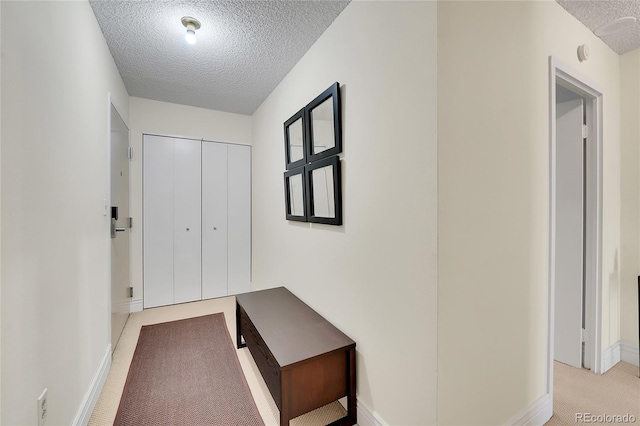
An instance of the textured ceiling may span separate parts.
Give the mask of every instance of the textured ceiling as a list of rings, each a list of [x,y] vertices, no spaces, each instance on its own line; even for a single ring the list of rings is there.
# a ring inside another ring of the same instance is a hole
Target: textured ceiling
[[[640,0],[556,0],[560,5],[592,31],[621,17],[630,16],[637,18],[638,22],[618,33],[606,36],[600,37],[606,44],[619,54],[623,54],[640,47]]]
[[[252,114],[283,78],[347,5],[350,1],[284,1],[280,0],[258,1],[217,1],[175,0],[169,1],[89,0],[128,92],[133,96],[248,115]],[[195,45],[189,45],[184,38],[186,30],[181,23],[182,16],[191,16],[199,20],[203,26],[196,33],[198,41]]]

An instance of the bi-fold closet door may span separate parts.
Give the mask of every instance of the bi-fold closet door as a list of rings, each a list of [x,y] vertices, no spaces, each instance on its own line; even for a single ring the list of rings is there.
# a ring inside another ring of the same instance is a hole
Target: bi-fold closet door
[[[143,240],[144,304],[145,308],[218,297],[250,291],[250,231],[251,211],[250,196],[251,164],[250,147],[195,140],[145,135],[143,142]]]
[[[250,291],[251,245],[251,152],[248,146],[203,141],[202,146],[202,260],[202,295],[203,299],[242,293]]]

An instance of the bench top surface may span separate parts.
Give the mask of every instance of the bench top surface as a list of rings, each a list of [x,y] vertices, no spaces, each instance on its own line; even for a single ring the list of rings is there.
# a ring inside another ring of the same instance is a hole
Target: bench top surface
[[[343,333],[285,288],[279,287],[270,289],[237,295],[235,300],[245,311],[280,366],[282,368],[331,352],[355,346],[355,342]]]

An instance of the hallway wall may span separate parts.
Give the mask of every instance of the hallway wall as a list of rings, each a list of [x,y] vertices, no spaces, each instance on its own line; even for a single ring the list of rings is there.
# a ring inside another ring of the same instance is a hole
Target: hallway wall
[[[638,349],[638,275],[640,275],[640,119],[640,54],[640,48],[620,56],[621,84],[621,149],[621,197],[622,201],[621,216],[621,278],[619,300],[620,298],[620,339],[630,343]]]
[[[431,425],[436,423],[436,387],[437,183],[436,62],[437,2],[360,2],[351,2],[253,115],[253,283],[258,289],[284,285],[357,342],[358,384],[358,403],[389,425]],[[286,221],[283,184],[284,160],[283,123],[337,80],[341,85],[343,120],[343,146],[342,163],[344,226],[333,226]]]
[[[554,55],[604,88],[603,201],[602,346],[606,348],[617,341],[617,301],[609,297],[619,289],[620,227],[620,88],[618,55],[554,1],[439,1],[438,26],[438,195],[438,425],[478,424],[491,425],[508,423],[547,392],[549,189],[549,56]],[[580,64],[577,57],[577,47],[588,42],[592,58]]]
[[[2,415],[0,423],[8,425],[37,425],[36,400],[44,388],[48,388],[48,425],[72,424],[101,362],[109,357],[107,349],[110,342],[109,281],[109,221],[104,211],[104,200],[108,198],[108,92],[126,121],[128,114],[128,95],[88,2],[4,2],[0,2],[2,38],[1,106],[2,124],[1,190],[1,284]]]

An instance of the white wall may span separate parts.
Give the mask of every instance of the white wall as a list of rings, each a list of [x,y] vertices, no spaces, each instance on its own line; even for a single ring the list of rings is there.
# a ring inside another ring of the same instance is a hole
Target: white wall
[[[617,320],[609,304],[618,305],[609,295],[618,285],[620,242],[620,89],[618,56],[554,1],[501,2],[445,1],[438,4],[438,166],[439,170],[438,283],[438,424],[504,424],[546,393],[548,309],[549,129],[549,56],[553,54],[604,88],[603,214],[603,348],[615,343],[618,337],[611,331]],[[580,64],[576,54],[577,46],[588,42],[592,58]]]
[[[0,303],[0,366],[2,366],[2,303]],[[2,368],[0,368],[0,421],[2,418]],[[2,133],[0,130],[0,176],[2,176]],[[2,301],[2,261],[0,261],[0,301]],[[0,259],[2,259],[2,226],[0,226]],[[4,55],[0,54],[0,81],[2,81],[2,58]],[[2,197],[0,194],[0,225],[2,222]],[[2,102],[0,102],[0,129],[2,129]],[[0,5],[0,24],[2,21],[2,5]],[[2,84],[0,84],[0,101],[2,98]],[[2,31],[0,31],[0,46],[2,46]],[[0,189],[1,191],[1,184]]]
[[[346,8],[253,115],[253,282],[259,289],[284,285],[357,342],[358,402],[389,424],[436,424],[436,346],[437,228],[436,27],[437,2],[352,2]],[[342,158],[344,225],[339,227],[285,221],[283,173],[285,169],[283,133],[283,122],[336,81],[341,84],[344,146]]]
[[[2,365],[2,305],[0,302],[0,366]],[[0,368],[0,422],[2,418],[2,369]],[[1,159],[2,143],[2,133],[0,130],[0,178],[2,174],[2,163]],[[2,300],[2,263],[0,260],[0,301]],[[0,225],[2,222],[2,198],[0,194]],[[2,251],[1,224],[0,227],[0,259],[2,259]],[[0,52],[0,82],[2,78],[2,55]],[[2,106],[0,101],[0,129],[2,129]],[[0,83],[0,100],[2,99],[2,86]],[[2,8],[0,4],[0,22],[1,24]],[[2,36],[0,30],[0,46],[2,46]]]
[[[108,195],[108,92],[126,119],[128,112],[128,96],[89,4],[85,2],[2,2],[2,144],[1,173],[2,221],[1,225],[2,339],[2,425],[36,425],[36,399],[44,388],[48,388],[48,425],[72,424],[110,342],[108,265],[109,221],[103,214],[103,201]]]
[[[134,220],[134,227],[131,233],[131,263],[132,283],[134,290],[133,301],[138,301],[133,308],[142,308],[141,300],[143,296],[142,237],[142,134],[146,133],[208,140],[222,142],[251,145],[251,128],[252,118],[248,116],[133,97],[131,97],[129,118],[130,132],[130,143],[134,150],[134,155],[131,162],[130,179],[131,214]]]
[[[640,159],[640,101],[640,48],[620,56],[621,88],[621,120],[621,247],[620,320],[620,338],[638,346],[638,287],[637,280],[640,273]]]

